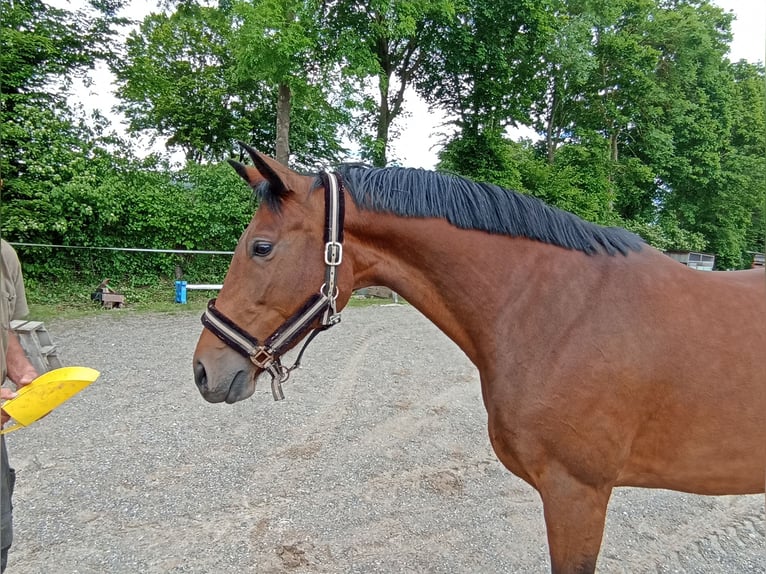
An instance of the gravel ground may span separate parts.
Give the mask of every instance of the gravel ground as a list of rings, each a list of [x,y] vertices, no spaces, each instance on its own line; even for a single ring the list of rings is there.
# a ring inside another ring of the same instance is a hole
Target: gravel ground
[[[477,372],[459,350],[411,306],[379,306],[346,310],[342,324],[317,338],[304,358],[304,366],[285,387],[286,401],[274,404],[266,380],[251,399],[233,405],[210,405],[200,397],[192,381],[191,356],[201,327],[196,313],[136,315],[127,310],[106,312],[94,318],[47,324],[65,364],[87,365],[102,371],[101,379],[46,418],[7,437],[11,459],[18,473],[15,507],[16,538],[7,574],[143,573],[410,572],[449,573],[546,572],[549,567],[541,504],[535,491],[503,468],[490,450]],[[614,492],[598,572],[653,572],[766,573],[764,496],[704,497],[670,492],[623,488]]]

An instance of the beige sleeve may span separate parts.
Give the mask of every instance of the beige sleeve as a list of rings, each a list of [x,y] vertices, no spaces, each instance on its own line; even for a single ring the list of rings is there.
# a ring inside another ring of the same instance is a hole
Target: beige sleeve
[[[3,239],[0,248],[4,266],[3,271],[8,273],[8,277],[4,277],[0,278],[10,288],[10,320],[15,320],[24,318],[29,312],[24,286],[21,265],[15,250]]]

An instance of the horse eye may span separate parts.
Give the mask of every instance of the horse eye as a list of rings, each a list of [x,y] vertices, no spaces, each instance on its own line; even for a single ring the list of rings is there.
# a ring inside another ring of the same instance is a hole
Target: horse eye
[[[273,245],[271,243],[264,241],[259,241],[254,243],[252,250],[253,255],[260,257],[264,257],[270,254],[272,250]]]

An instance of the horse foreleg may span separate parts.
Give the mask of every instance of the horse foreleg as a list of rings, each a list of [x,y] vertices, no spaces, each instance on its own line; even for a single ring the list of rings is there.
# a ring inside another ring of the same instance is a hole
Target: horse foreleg
[[[611,492],[611,486],[599,488],[582,483],[564,471],[545,476],[537,485],[543,502],[545,519],[553,574],[594,574],[603,535],[607,507]]]

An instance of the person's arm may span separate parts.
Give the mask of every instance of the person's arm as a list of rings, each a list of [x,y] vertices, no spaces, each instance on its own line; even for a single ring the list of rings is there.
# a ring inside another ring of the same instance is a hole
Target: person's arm
[[[6,355],[7,376],[19,389],[33,381],[38,375],[35,368],[28,359],[15,332],[9,329],[8,332],[8,345]],[[0,399],[6,400],[14,398],[16,394],[12,389],[6,388],[0,388]],[[4,411],[0,411],[0,428],[11,418]]]
[[[10,317],[6,317],[5,329],[7,328],[8,338],[6,356],[6,367],[7,377],[19,388],[31,383],[38,375],[35,368],[28,359],[19,340],[17,335],[10,326],[10,320],[22,320],[29,312],[20,260],[14,249],[4,240],[0,240],[0,247],[2,251],[2,271],[5,276],[3,281],[10,283],[11,304],[9,308]]]
[[[25,386],[33,381],[38,375],[37,371],[27,357],[19,340],[16,334],[13,330],[9,330],[8,337],[8,346],[6,354],[7,378],[11,380],[18,388]]]

